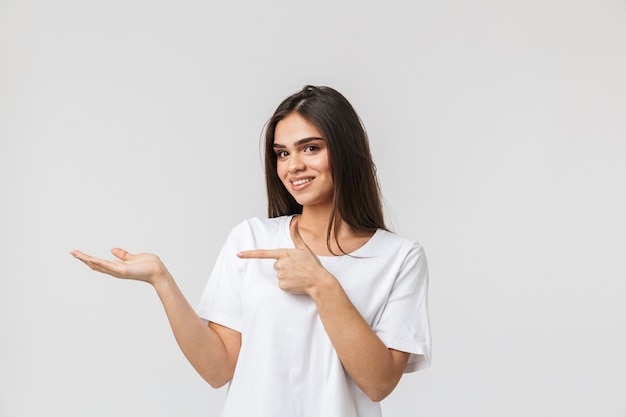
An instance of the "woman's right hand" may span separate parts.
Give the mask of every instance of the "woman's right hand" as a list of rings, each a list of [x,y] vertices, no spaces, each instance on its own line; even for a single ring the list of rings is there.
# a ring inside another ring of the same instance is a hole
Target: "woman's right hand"
[[[71,252],[72,255],[84,263],[93,270],[100,272],[119,278],[144,281],[154,285],[169,274],[165,266],[157,255],[147,253],[131,254],[123,249],[115,248],[110,251],[118,260],[110,261],[93,257],[76,250]]]

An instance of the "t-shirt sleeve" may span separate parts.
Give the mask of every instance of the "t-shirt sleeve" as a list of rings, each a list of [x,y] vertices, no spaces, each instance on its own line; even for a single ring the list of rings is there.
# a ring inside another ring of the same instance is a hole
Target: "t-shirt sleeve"
[[[245,232],[249,229],[244,222],[233,229],[229,234],[219,254],[201,297],[197,310],[198,315],[204,320],[214,322],[237,331],[242,332],[243,309],[241,296],[245,275],[245,262],[236,256],[246,245],[250,238],[250,234]]]
[[[410,353],[405,372],[412,372],[430,367],[431,357],[431,343],[428,306],[428,268],[425,253],[421,246],[414,244],[409,250],[404,260],[394,283],[380,319],[373,329],[387,347]]]

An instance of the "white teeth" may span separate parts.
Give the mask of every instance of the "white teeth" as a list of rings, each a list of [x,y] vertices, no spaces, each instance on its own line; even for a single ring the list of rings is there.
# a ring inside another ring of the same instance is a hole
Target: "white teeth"
[[[310,182],[312,179],[308,178],[310,179],[302,179],[294,181],[292,181],[292,184],[296,186],[299,185]]]

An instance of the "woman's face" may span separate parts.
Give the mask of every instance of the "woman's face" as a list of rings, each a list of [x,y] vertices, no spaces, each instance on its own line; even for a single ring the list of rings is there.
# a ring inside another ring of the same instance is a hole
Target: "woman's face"
[[[304,207],[318,205],[332,205],[334,189],[330,171],[328,150],[326,141],[316,127],[295,111],[276,124],[273,147],[277,157],[277,173],[283,184],[296,201]]]

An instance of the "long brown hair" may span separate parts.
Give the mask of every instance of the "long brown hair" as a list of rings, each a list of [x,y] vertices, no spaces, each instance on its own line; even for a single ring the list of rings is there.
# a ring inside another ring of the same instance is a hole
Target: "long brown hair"
[[[332,227],[338,220],[338,215],[355,230],[372,232],[379,228],[387,230],[384,221],[379,185],[376,175],[376,170],[370,151],[368,137],[362,122],[354,109],[347,99],[337,91],[329,87],[307,85],[300,91],[286,98],[278,107],[266,125],[265,136],[265,172],[268,202],[268,217],[275,217],[302,213],[302,208],[284,186],[277,174],[277,157],[273,148],[274,137],[277,124],[291,113],[296,112],[310,122],[322,133],[328,147],[330,170],[334,186],[333,210],[329,222],[327,236],[327,245],[330,251],[330,238]]]

